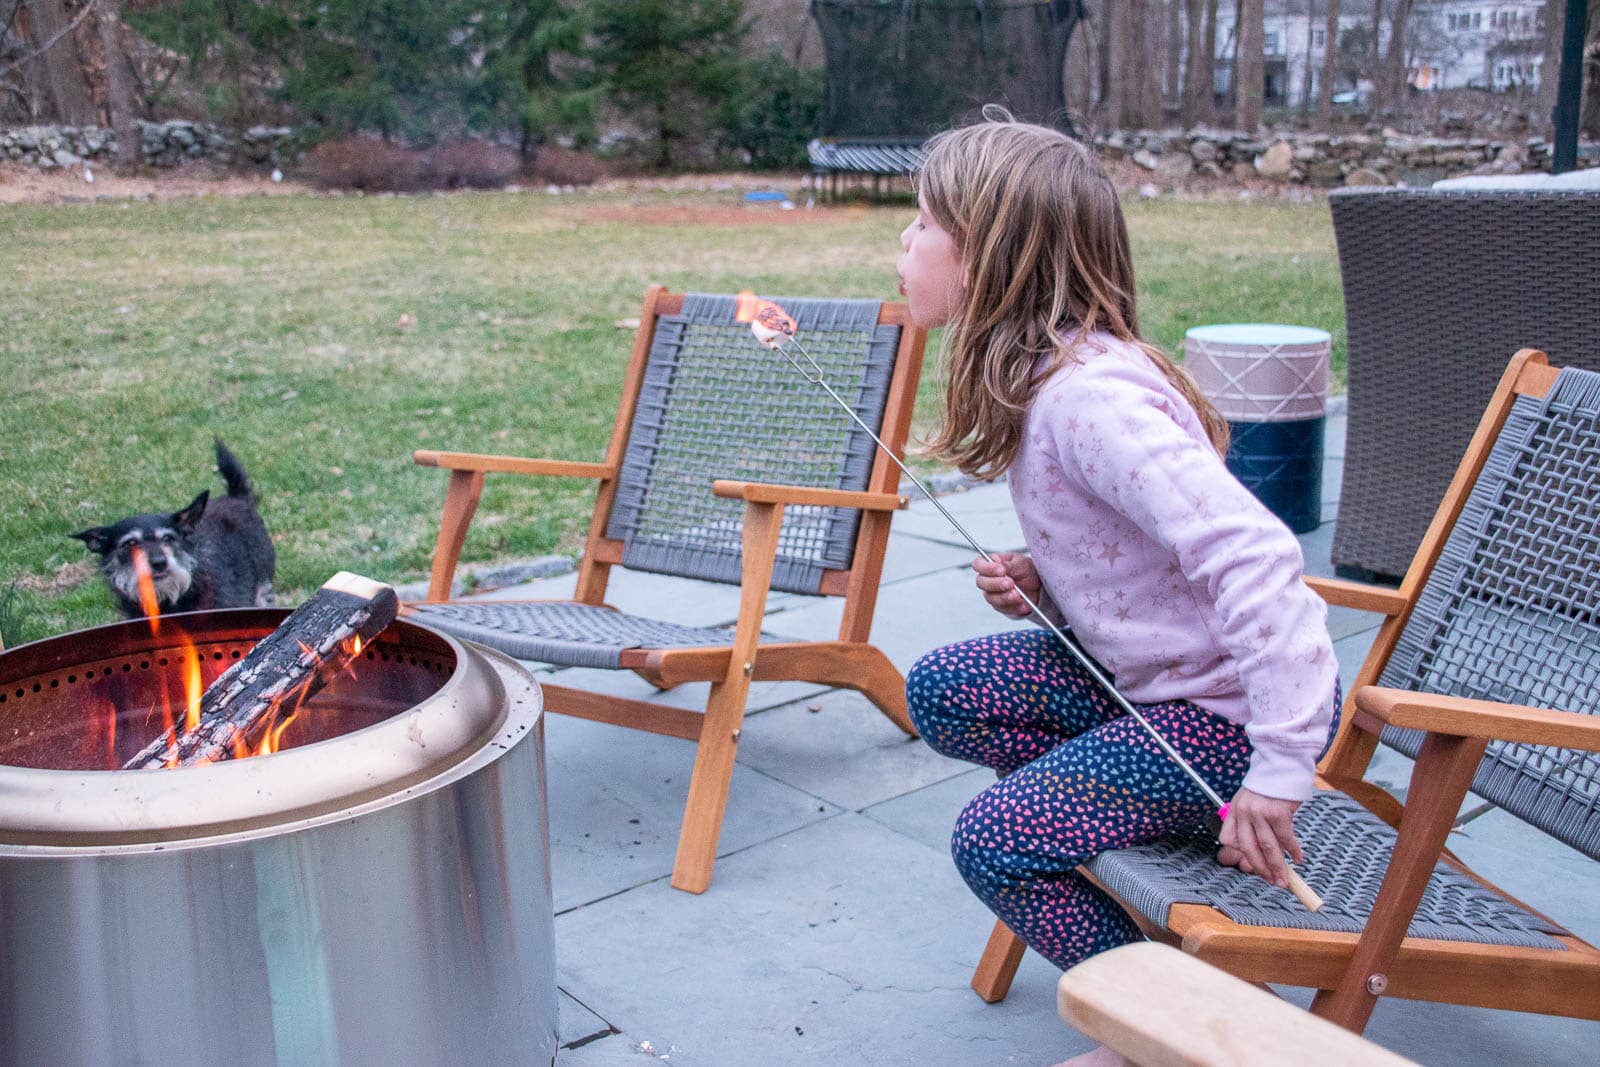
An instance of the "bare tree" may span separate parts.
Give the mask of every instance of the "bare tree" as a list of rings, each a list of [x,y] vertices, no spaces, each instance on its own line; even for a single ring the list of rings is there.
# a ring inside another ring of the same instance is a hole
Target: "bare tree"
[[[1213,97],[1216,0],[1185,0],[1187,40],[1182,120],[1185,126],[1210,123],[1216,120]]]
[[[1163,125],[1164,94],[1163,89],[1164,66],[1163,59],[1166,53],[1164,8],[1167,0],[1140,0],[1144,8],[1143,16],[1135,26],[1135,64],[1139,72],[1140,89],[1138,125],[1143,128],[1153,128]]]
[[[1546,0],[1540,14],[1543,37],[1543,59],[1540,86],[1535,105],[1538,121],[1536,129],[1547,137],[1552,133],[1551,126],[1554,106],[1556,102],[1562,47],[1564,17],[1567,0]],[[1600,6],[1590,3],[1591,14]]]
[[[96,0],[85,0],[85,6],[70,15],[64,0],[31,0],[17,15],[17,24],[29,54],[21,63],[24,78],[40,88],[45,99],[35,110],[64,123],[82,125],[94,123],[98,119],[73,31],[91,13]]]
[[[1159,124],[1159,88],[1160,64],[1150,62],[1152,39],[1151,0],[1123,0],[1111,5],[1108,14],[1108,67],[1106,109],[1108,121],[1121,128],[1146,128]]]
[[[1580,132],[1592,139],[1600,139],[1600,2],[1589,0],[1585,39],[1581,107]],[[1548,76],[1555,77],[1553,72]]]
[[[135,78],[123,45],[121,11],[121,0],[99,0],[99,37],[105,71],[107,110],[117,141],[117,163],[128,167],[139,159],[138,135],[135,124],[137,104],[135,97]]]
[[[1338,70],[1339,44],[1339,24],[1341,0],[1328,0],[1325,34],[1322,79],[1317,96],[1315,123],[1317,129],[1325,131],[1331,128],[1332,118],[1332,97]]]
[[[1253,132],[1259,129],[1262,120],[1264,85],[1264,0],[1242,0],[1240,7],[1240,19],[1237,30],[1238,54],[1235,83],[1236,91],[1235,126],[1244,131]]]
[[[1300,111],[1303,116],[1309,114],[1311,107],[1314,81],[1312,57],[1314,49],[1316,29],[1316,0],[1308,0],[1305,41],[1305,66],[1303,75]]]
[[[1181,13],[1181,0],[1164,0],[1164,24],[1163,28],[1164,54],[1166,62],[1163,79],[1163,101],[1179,101],[1183,100],[1182,72],[1182,61],[1183,39]]]
[[[1380,112],[1397,108],[1402,104],[1406,81],[1407,55],[1407,25],[1415,0],[1395,0],[1390,21],[1390,32],[1384,57],[1375,80],[1377,98],[1375,110]]]

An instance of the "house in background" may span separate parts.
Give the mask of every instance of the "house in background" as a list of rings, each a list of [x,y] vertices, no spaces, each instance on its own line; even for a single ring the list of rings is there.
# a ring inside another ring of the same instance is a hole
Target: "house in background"
[[[1495,91],[1536,90],[1540,84],[1544,55],[1544,10],[1548,0],[1419,0],[1408,21],[1406,51],[1409,84],[1420,91],[1473,88]],[[1327,0],[1265,0],[1265,99],[1268,106],[1297,106],[1318,93],[1328,41],[1326,31]],[[1361,89],[1363,57],[1369,52],[1374,29],[1374,0],[1341,0],[1339,26],[1344,55],[1334,93]],[[1221,3],[1217,15],[1217,88],[1226,90],[1234,48],[1235,6]],[[1377,32],[1380,53],[1388,49],[1390,28],[1386,11]]]

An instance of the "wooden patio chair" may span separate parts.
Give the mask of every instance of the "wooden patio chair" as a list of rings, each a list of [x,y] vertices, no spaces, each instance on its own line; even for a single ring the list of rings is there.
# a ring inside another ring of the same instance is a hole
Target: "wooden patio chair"
[[[671,885],[698,894],[709,886],[749,688],[753,681],[802,680],[858,690],[911,737],[902,674],[868,639],[893,511],[907,504],[897,493],[899,471],[836,404],[735,320],[735,297],[669,293],[656,285],[648,290],[607,455],[598,463],[417,451],[415,462],[451,471],[426,602],[407,606],[410,618],[522,658],[562,665],[632,670],[662,690],[690,681],[712,683],[704,713],[551,684],[543,685],[547,710],[695,741],[697,748]],[[487,472],[596,478],[600,486],[571,601],[448,601],[452,577]],[[904,305],[870,301],[779,298],[832,387],[899,453],[907,437],[927,335],[909,322]],[[701,628],[625,614],[605,605],[608,575],[617,566],[740,586],[738,618],[731,628]],[[770,589],[844,598],[837,641],[793,641],[760,631]]]
[[[1443,847],[1468,789],[1591,858],[1600,858],[1600,486],[1600,373],[1568,367],[1558,373],[1540,352],[1525,349],[1512,359],[1398,591],[1326,579],[1307,579],[1329,602],[1386,615],[1348,698],[1338,736],[1319,769],[1319,791],[1295,816],[1307,859],[1300,872],[1327,903],[1314,915],[1287,894],[1214,861],[1214,842],[1197,835],[1098,856],[1085,871],[1129,910],[1149,936],[1175,945],[1246,980],[1315,987],[1313,1012],[1360,1033],[1381,995],[1600,1020],[1600,952],[1468,870]],[[998,923],[972,984],[986,1001],[1004,998],[1024,947]],[[1404,804],[1362,777],[1380,739],[1416,759]]]

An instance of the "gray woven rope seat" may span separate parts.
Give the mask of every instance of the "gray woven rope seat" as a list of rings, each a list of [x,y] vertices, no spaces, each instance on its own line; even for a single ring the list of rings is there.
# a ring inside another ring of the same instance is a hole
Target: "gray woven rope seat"
[[[755,338],[733,295],[675,294],[653,285],[645,298],[605,458],[601,463],[419,450],[416,462],[450,471],[427,601],[405,605],[409,619],[516,656],[559,666],[632,671],[659,689],[710,683],[703,711],[628,695],[560,670],[541,679],[546,710],[692,741],[697,747],[671,884],[699,893],[709,884],[750,686],[761,681],[800,681],[855,689],[905,734],[916,735],[906,710],[903,675],[869,637],[892,513],[907,502],[898,493],[898,469],[872,439],[875,431],[890,449],[901,450],[908,434],[926,338],[898,304],[846,299],[774,298],[797,323],[797,335],[834,396]],[[510,474],[595,479],[599,484],[572,598],[565,600],[450,599],[448,591],[487,477]],[[842,600],[837,640],[795,640],[762,629],[772,591]],[[652,610],[653,617],[613,609],[606,592],[614,567],[683,579],[680,602]],[[703,582],[738,587],[737,618],[709,617]]]
[[[1307,860],[1296,869],[1324,900],[1324,907],[1313,914],[1287,891],[1264,889],[1260,878],[1216,863],[1217,841],[1204,831],[1168,837],[1152,844],[1101,854],[1086,866],[1116,896],[1155,925],[1165,928],[1173,904],[1203,904],[1217,909],[1237,924],[1358,933],[1364,928],[1387,868],[1395,837],[1394,830],[1348,797],[1324,790],[1296,811],[1295,826]],[[1567,931],[1517,906],[1444,864],[1437,864],[1408,930],[1408,936],[1499,945],[1516,945],[1562,950],[1562,946],[1548,935]]]
[[[565,602],[484,602],[459,602],[420,606],[412,617],[455,636],[488,645],[517,658],[559,665],[617,669],[624,650],[644,648],[731,646],[735,635],[732,627],[711,628],[695,627],[627,614],[605,607]],[[763,631],[763,641],[790,640]]]

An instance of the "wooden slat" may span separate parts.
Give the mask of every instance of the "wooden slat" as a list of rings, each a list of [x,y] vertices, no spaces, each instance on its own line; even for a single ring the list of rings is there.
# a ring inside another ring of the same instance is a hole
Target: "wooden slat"
[[[541,682],[546,711],[678,738],[692,742],[699,740],[703,719],[703,714],[671,706],[600,694]]]
[[[604,478],[613,476],[615,469],[603,463],[582,462],[485,454],[417,450],[413,454],[413,460],[417,465],[454,470],[527,474],[589,478]]]
[[[1388,985],[1384,995],[1589,1019],[1600,1019],[1600,952],[1577,938],[1556,937],[1566,950],[1549,950],[1406,938],[1387,971]],[[1202,905],[1175,905],[1168,919],[1174,928],[1183,927],[1183,949],[1244,979],[1315,988],[1336,986],[1354,953],[1358,935],[1237,925]]]
[[[1058,1012],[1067,1023],[1142,1067],[1278,1067],[1289,1062],[1301,1067],[1402,1067],[1413,1062],[1307,1013],[1271,994],[1163,944],[1136,943],[1095,955],[1065,972],[1058,983]]]
[[[1595,751],[1600,751],[1600,718],[1580,713],[1370,686],[1353,693],[1357,708],[1386,724],[1458,736]]]
[[[897,494],[878,493],[718,479],[712,482],[712,493],[721,498],[740,499],[754,503],[850,508],[872,511],[905,509],[909,502],[908,498]]]
[[[1386,615],[1395,615],[1409,608],[1409,601],[1396,590],[1385,587],[1344,580],[1312,576],[1305,576],[1304,583],[1330,605],[1344,607]]]

